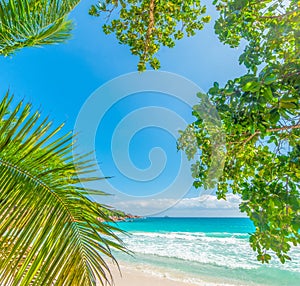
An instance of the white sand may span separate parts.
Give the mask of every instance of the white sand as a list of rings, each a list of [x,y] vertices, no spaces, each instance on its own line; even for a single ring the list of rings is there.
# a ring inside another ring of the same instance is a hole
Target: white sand
[[[125,267],[122,265],[120,266],[122,274],[122,278],[116,267],[112,267],[112,271],[114,279],[115,286],[199,286],[199,284],[186,283],[181,281],[174,281],[163,275],[157,275],[145,272],[141,268],[141,270]]]

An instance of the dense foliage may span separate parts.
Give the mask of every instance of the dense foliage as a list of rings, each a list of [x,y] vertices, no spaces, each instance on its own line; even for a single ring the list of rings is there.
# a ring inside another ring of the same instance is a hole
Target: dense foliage
[[[129,46],[132,54],[139,56],[138,71],[144,71],[148,62],[153,69],[160,69],[160,63],[155,54],[160,50],[161,46],[173,47],[176,40],[183,38],[185,33],[188,37],[195,35],[196,31],[202,29],[205,23],[210,22],[210,16],[203,16],[206,12],[206,7],[201,5],[199,0],[190,0],[186,1],[178,0],[167,1],[163,0],[130,0],[126,1],[120,0],[104,0],[91,7],[90,14],[94,16],[99,16],[106,13],[106,24],[103,25],[103,31],[107,34],[114,33],[120,44],[125,44]]]
[[[300,72],[300,1],[286,1],[226,0],[213,2],[220,12],[220,17],[215,24],[215,30],[222,42],[235,48],[244,39],[245,49],[239,61],[249,69],[247,74],[229,81],[223,88],[217,83],[209,90],[208,95],[220,116],[226,138],[226,159],[224,163],[224,170],[217,183],[217,193],[219,198],[225,198],[228,191],[240,194],[242,199],[240,209],[248,215],[255,224],[256,232],[250,236],[251,247],[258,252],[258,261],[267,262],[271,259],[271,254],[273,250],[282,262],[290,258],[287,254],[292,244],[297,245],[300,241],[300,198],[299,194],[300,176],[300,114],[299,110]],[[198,162],[192,167],[196,187],[202,187],[207,177],[211,162],[212,142],[206,122],[198,111],[200,104],[193,109],[197,119],[179,139],[179,148],[186,150],[189,156],[194,157],[198,151]],[[191,132],[195,136],[194,141],[189,140]],[[199,95],[202,100],[205,96]]]

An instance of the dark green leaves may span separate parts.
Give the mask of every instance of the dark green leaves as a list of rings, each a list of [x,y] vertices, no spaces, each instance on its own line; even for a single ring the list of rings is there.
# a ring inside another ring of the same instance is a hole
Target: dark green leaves
[[[283,0],[276,1],[264,0],[265,1],[249,0],[244,1],[236,0],[217,0],[216,3],[217,8],[220,12],[221,17],[216,21],[215,30],[221,41],[233,47],[240,45],[241,38],[246,40],[248,44],[240,58],[240,63],[245,65],[250,70],[257,72],[258,67],[264,63],[281,64],[283,60],[288,62],[299,57],[299,49],[294,49],[298,45],[299,48],[299,26],[300,21],[299,8],[297,1],[292,1],[288,4]],[[270,81],[273,81],[271,76]]]
[[[274,124],[278,122],[280,118],[280,115],[277,108],[273,108],[270,112],[270,122]]]
[[[274,253],[282,263],[291,259],[287,254],[292,244],[297,246],[300,242],[300,143],[300,113],[299,109],[300,99],[300,51],[299,47],[300,21],[299,1],[287,1],[225,0],[214,1],[221,14],[215,25],[215,30],[222,42],[233,47],[238,46],[243,38],[246,44],[245,50],[238,60],[248,68],[248,74],[230,81],[222,88],[216,82],[208,93],[220,116],[226,136],[226,149],[227,153],[223,173],[217,185],[217,198],[225,198],[228,191],[240,194],[242,201],[239,209],[248,215],[257,229],[251,236],[250,244],[257,253],[257,259],[263,263],[268,263]],[[194,141],[192,147],[187,143],[185,131],[181,133],[179,147],[190,155],[201,153],[192,169],[196,187],[203,187],[211,161],[211,143],[199,114],[193,111],[197,120],[187,128],[187,133],[197,139],[198,149]],[[195,134],[190,134],[192,129]]]

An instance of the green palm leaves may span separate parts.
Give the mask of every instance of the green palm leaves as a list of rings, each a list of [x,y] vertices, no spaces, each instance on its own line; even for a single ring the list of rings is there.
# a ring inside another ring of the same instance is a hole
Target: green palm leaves
[[[69,38],[72,27],[72,22],[67,20],[67,16],[78,3],[81,0],[0,0],[0,55],[8,55],[19,49],[30,46],[37,46],[62,42]]]
[[[100,207],[87,198],[88,194],[97,191],[82,189],[78,175],[90,174],[93,170],[91,163],[84,156],[72,158],[72,134],[67,134],[61,137],[56,134],[62,126],[50,132],[51,124],[46,119],[42,121],[38,112],[32,113],[30,105],[19,103],[10,113],[12,97],[7,94],[0,104],[0,285],[94,285],[96,280],[103,282],[111,279],[108,267],[102,256],[113,258],[110,248],[123,249],[120,241],[114,233],[115,228],[107,224],[99,222],[98,217],[106,218]],[[89,181],[98,179],[85,175],[84,181]]]

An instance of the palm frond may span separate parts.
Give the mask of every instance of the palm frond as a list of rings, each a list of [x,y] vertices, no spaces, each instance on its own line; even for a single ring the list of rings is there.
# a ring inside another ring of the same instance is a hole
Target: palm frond
[[[51,131],[51,124],[46,120],[41,121],[39,112],[31,112],[31,106],[21,102],[10,112],[10,108],[12,97],[7,94],[0,104],[0,285],[93,285],[97,279],[103,286],[106,281],[111,281],[110,271],[103,257],[115,260],[110,249],[114,248],[125,251],[121,241],[116,234],[118,230],[112,225],[100,222],[98,218],[108,219],[98,206],[88,198],[89,190],[82,188],[76,170],[84,174],[92,171],[90,161],[83,156],[72,159],[72,135],[68,134],[60,137],[56,135],[62,126]]]
[[[72,29],[72,22],[66,19],[68,15],[81,0],[0,0],[0,55],[4,55],[6,56],[21,48],[32,46],[38,46],[47,44],[51,44],[63,42],[70,37],[70,32]]]

